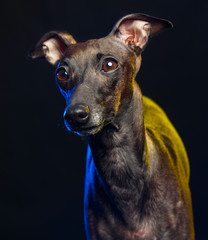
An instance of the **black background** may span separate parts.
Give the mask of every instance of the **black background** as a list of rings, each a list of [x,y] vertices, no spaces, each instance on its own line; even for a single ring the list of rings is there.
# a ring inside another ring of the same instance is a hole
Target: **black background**
[[[207,180],[207,169],[208,165],[207,148],[207,124],[208,118],[207,79],[207,1],[183,0],[104,1],[90,2],[54,0],[38,1],[1,1],[0,12],[1,37],[0,52],[1,65],[0,100],[0,234],[1,240],[12,239],[48,239],[52,240],[79,239],[85,239],[83,219],[83,197],[85,164],[86,140],[65,130],[62,118],[65,102],[59,91],[54,79],[54,68],[44,61],[31,61],[26,58],[27,53],[34,43],[46,32],[52,30],[68,30],[77,41],[85,41],[89,39],[102,37],[108,34],[118,19],[129,13],[140,12],[171,20],[174,24],[174,28],[163,33],[150,41],[143,55],[143,62],[142,67],[137,77],[138,82],[144,94],[155,100],[166,112],[180,134],[185,144],[190,159],[191,171],[190,185],[192,190],[193,206],[195,219],[196,239],[203,240],[208,239],[207,228],[208,203]]]

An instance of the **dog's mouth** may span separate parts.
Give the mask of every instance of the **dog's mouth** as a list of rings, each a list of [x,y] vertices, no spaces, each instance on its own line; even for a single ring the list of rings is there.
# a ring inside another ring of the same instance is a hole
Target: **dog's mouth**
[[[86,136],[93,135],[97,133],[101,130],[106,126],[110,124],[112,121],[115,115],[116,114],[112,114],[106,118],[103,119],[103,121],[96,125],[88,126],[75,126],[69,125],[65,120],[65,125],[68,130],[73,132],[81,136]]]
[[[100,125],[98,126],[94,126],[85,128],[73,129],[73,133],[74,132],[82,136],[94,135],[95,134],[99,132],[103,127],[104,126]]]
[[[70,131],[72,131],[77,134],[82,136],[86,136],[93,135],[97,133],[103,128],[105,124],[103,123],[101,123],[101,124],[93,126],[87,127],[70,127]]]
[[[89,126],[78,126],[74,125],[76,126],[71,125],[66,121],[64,121],[65,125],[67,129],[68,130],[77,134],[81,136],[86,136],[95,134],[101,130],[105,124],[103,123],[106,121],[101,122],[100,124]]]

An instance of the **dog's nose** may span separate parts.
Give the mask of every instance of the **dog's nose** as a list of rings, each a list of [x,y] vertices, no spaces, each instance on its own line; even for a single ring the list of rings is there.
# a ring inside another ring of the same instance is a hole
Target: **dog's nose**
[[[77,104],[75,105],[69,106],[66,110],[64,114],[64,118],[69,124],[74,126],[79,125],[81,125],[87,123],[89,118],[89,107],[87,105]]]

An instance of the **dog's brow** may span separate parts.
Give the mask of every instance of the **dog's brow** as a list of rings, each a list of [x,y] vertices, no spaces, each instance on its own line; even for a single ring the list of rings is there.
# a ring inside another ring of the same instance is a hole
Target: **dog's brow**
[[[97,56],[98,60],[100,60],[104,54],[99,52],[98,54],[97,52]]]

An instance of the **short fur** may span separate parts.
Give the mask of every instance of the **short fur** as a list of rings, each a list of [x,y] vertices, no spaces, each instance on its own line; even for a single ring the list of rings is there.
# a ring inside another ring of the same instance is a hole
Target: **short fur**
[[[147,97],[143,97],[135,78],[141,64],[141,54],[150,36],[172,25],[169,21],[152,17],[142,14],[131,14],[118,21],[110,35],[101,39],[92,40],[82,43],[77,43],[68,33],[51,32],[44,35],[31,51],[29,55],[33,58],[45,57],[49,62],[57,67],[56,73],[58,86],[66,99],[67,106],[64,115],[66,127],[71,131],[88,137],[89,143],[86,166],[85,195],[85,223],[87,240],[194,240],[193,218],[189,185],[189,165],[187,155],[183,143],[175,129],[161,108]],[[109,62],[110,71],[103,66]]]

